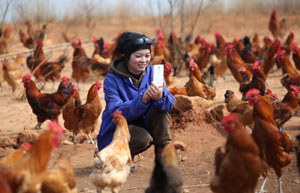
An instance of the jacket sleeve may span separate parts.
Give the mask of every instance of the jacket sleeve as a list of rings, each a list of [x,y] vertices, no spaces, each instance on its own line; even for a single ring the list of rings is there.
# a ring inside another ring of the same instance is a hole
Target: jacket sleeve
[[[167,112],[171,110],[172,110],[175,100],[174,96],[169,92],[166,86],[163,89],[163,96],[160,100],[156,101],[153,102],[153,106],[154,106],[161,110],[161,111],[165,111]]]
[[[108,106],[109,113],[112,115],[116,110],[118,110],[122,111],[123,116],[129,121],[139,117],[145,113],[148,109],[150,105],[149,103],[145,104],[141,101],[141,99],[143,95],[143,93],[139,93],[136,97],[131,100],[127,101],[123,101],[120,96],[118,89],[118,85],[116,80],[109,76],[108,75],[105,79],[104,84],[104,89],[106,105]]]

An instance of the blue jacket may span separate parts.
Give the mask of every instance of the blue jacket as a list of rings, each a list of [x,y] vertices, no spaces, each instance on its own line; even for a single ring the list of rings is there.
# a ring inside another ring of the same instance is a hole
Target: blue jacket
[[[150,86],[153,79],[153,66],[148,65],[142,79],[138,88],[132,83],[132,79],[128,77],[115,73],[111,72],[106,75],[104,82],[103,87],[105,95],[106,106],[103,112],[102,117],[102,121],[98,137],[97,138],[99,152],[108,145],[109,145],[112,140],[115,129],[115,125],[112,121],[112,116],[115,111],[118,110],[122,111],[123,116],[124,116],[129,124],[135,124],[149,130],[149,117],[151,108],[154,107],[166,112],[170,111],[173,107],[175,101],[174,96],[170,93],[166,87],[163,88],[163,96],[159,101],[151,100],[145,104],[141,102],[142,97],[147,88]]]

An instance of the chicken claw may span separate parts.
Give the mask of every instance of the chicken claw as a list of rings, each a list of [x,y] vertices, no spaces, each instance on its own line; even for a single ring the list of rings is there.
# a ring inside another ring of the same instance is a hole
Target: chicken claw
[[[93,140],[91,134],[89,133],[88,135],[90,139],[89,142],[92,144],[96,144]]]
[[[261,187],[258,193],[262,193],[267,191],[264,190],[265,183],[266,185],[267,178],[265,178]]]

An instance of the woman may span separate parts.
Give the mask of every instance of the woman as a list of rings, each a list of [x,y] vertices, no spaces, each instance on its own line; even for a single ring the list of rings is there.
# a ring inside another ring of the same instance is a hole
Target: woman
[[[112,62],[108,73],[104,81],[104,90],[106,107],[102,115],[102,121],[99,134],[97,137],[99,152],[111,142],[115,128],[112,118],[113,113],[117,110],[121,110],[128,123],[131,137],[129,144],[132,156],[144,151],[153,144],[155,145],[155,152],[156,156],[160,156],[162,149],[171,141],[170,134],[170,117],[168,113],[173,107],[174,101],[174,96],[170,94],[165,86],[159,87],[152,83],[153,77],[153,66],[149,65],[151,58],[150,48],[152,40],[143,34],[135,32],[124,32],[119,38],[117,42],[117,46],[114,52],[114,56],[121,56]]]

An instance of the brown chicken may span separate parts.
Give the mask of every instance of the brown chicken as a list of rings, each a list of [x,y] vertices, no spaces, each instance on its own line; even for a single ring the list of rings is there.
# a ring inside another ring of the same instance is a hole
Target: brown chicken
[[[237,82],[242,83],[242,82],[250,80],[252,77],[252,72],[247,69],[246,68],[244,63],[237,51],[233,46],[232,44],[225,46],[225,53],[227,57],[227,65]]]
[[[299,74],[298,72],[294,67],[289,58],[285,53],[285,50],[278,50],[278,52],[276,54],[276,60],[282,68],[282,72],[283,76],[285,74],[289,74],[293,76],[298,76]]]
[[[266,37],[264,38],[265,46],[264,61],[263,70],[266,77],[268,76],[268,74],[274,65],[275,63],[274,55],[275,55],[278,49],[280,49],[280,41],[277,39],[275,39],[274,43],[268,38]]]
[[[29,49],[33,49],[35,44],[34,39],[32,37],[28,36],[21,30],[19,32],[20,40],[24,47],[28,48]]]
[[[216,93],[214,89],[208,86],[207,86],[200,81],[198,80],[202,77],[200,77],[200,72],[201,71],[197,71],[198,67],[197,66],[193,60],[192,58],[189,63],[189,67],[190,71],[189,80],[187,84],[186,89],[188,96],[197,96],[201,97],[205,99],[213,99],[216,95]],[[197,73],[199,72],[199,74]]]
[[[150,187],[145,190],[145,193],[182,193],[182,188],[183,182],[182,178],[181,173],[179,170],[177,162],[177,158],[174,145],[173,144],[169,144],[164,148],[161,159],[155,159],[155,166],[152,175],[150,183]]]
[[[273,113],[274,115],[274,120],[277,127],[281,129],[279,130],[283,130],[283,125],[289,120],[297,113],[299,108],[298,101],[298,97],[299,87],[295,85],[291,85],[289,89],[288,88],[288,92],[285,96],[281,102],[278,102],[272,103],[272,105],[274,109]]]
[[[172,65],[169,63],[165,63],[164,66],[164,77],[168,88],[171,85],[175,85],[177,82],[177,78],[171,75],[172,69]]]
[[[0,170],[4,175],[6,180],[13,192],[35,193],[39,192],[41,187],[42,181],[42,177],[46,169],[47,164],[50,158],[52,150],[60,145],[60,138],[63,134],[63,130],[58,124],[54,122],[50,122],[48,126],[49,130],[41,134],[37,140],[32,146],[32,147],[21,160],[11,167],[7,167],[0,164],[1,169]]]
[[[263,170],[262,174],[265,179],[260,191],[261,192],[263,191],[266,180],[268,176],[269,167],[274,168],[275,172],[278,177],[279,189],[282,193],[281,180],[282,172],[282,168],[286,166],[291,163],[291,158],[288,153],[291,149],[291,141],[287,136],[285,132],[278,130],[275,124],[273,113],[273,109],[269,101],[259,95],[260,91],[256,89],[252,89],[245,95],[248,99],[249,104],[254,106],[253,111],[254,120],[255,124],[252,131],[252,135],[258,146],[260,150],[260,156],[264,163],[263,166]]]
[[[261,170],[262,163],[259,154],[259,149],[251,135],[247,132],[241,123],[237,120],[237,116],[235,114],[231,114],[223,118],[222,123],[224,125],[224,129],[228,134],[227,141],[225,145],[225,151],[222,155],[218,155],[220,150],[217,150],[216,155],[216,159],[215,163],[217,168],[215,177],[211,181],[210,185],[211,189],[214,193],[254,193],[255,189]]]
[[[84,86],[84,84],[89,77],[90,75],[89,69],[86,67],[81,67],[81,63],[84,61],[86,61],[86,55],[82,47],[80,38],[77,42],[75,41],[72,42],[72,47],[74,48],[72,66],[72,79],[73,77],[76,81],[78,86],[79,81],[82,81]]]
[[[1,35],[0,44],[0,54],[3,54],[8,53],[8,46],[10,39],[12,28],[12,27],[10,24],[5,30],[3,34],[3,38]]]
[[[292,47],[292,53],[293,51],[292,57],[295,65],[298,71],[299,69],[300,71],[300,50],[297,45],[298,44],[293,44]]]
[[[269,26],[268,26],[270,31],[274,37],[274,38],[278,38],[278,37],[282,39],[284,36],[286,32],[286,20],[284,19],[283,18],[280,22],[277,17],[276,10],[274,9],[273,8],[272,12],[269,22]]]
[[[289,56],[292,50],[292,47],[294,43],[294,33],[292,32],[291,31],[283,45],[281,47],[282,50],[285,50],[287,55]]]
[[[22,79],[26,92],[27,99],[29,104],[31,107],[33,112],[37,117],[38,124],[33,128],[36,129],[40,128],[42,123],[48,119],[51,120],[58,122],[58,116],[60,115],[62,107],[65,105],[68,100],[70,96],[70,92],[72,88],[72,84],[67,77],[63,77],[58,89],[55,93],[47,94],[49,93],[42,93],[37,89],[36,85],[31,79],[31,75],[25,75]]]
[[[78,91],[74,90],[73,97],[73,99],[70,99],[68,105],[64,108],[64,112],[63,117],[67,126],[69,126],[65,128],[73,132],[74,136],[73,140],[76,141],[75,138],[76,134],[81,130],[88,135],[92,144],[96,144],[95,143],[92,138],[91,134],[94,132],[98,117],[99,117],[101,112],[102,112],[102,107],[98,93],[99,90],[101,89],[102,85],[99,81],[96,81],[91,87],[88,92],[87,99],[85,104],[80,104],[80,101]],[[72,117],[72,115],[77,116],[76,118]],[[68,114],[68,113],[72,113],[73,114]],[[77,125],[73,125],[76,124],[77,123]]]
[[[293,76],[289,74],[287,74],[283,76],[281,80],[282,85],[287,89],[289,89],[291,85],[298,85],[296,86],[300,87],[300,75],[298,76]]]
[[[19,160],[23,158],[26,153],[31,149],[31,144],[29,142],[25,142],[20,148],[16,150],[12,153],[3,158],[0,162],[0,164],[4,165],[5,166],[12,166],[16,164]]]
[[[75,184],[76,186],[75,179],[75,174],[72,166],[67,156],[63,154],[62,153],[56,162],[53,168],[49,170],[46,170],[43,176],[41,190],[42,193],[77,193],[76,189]]]
[[[48,62],[44,54],[43,49],[43,45],[42,41],[38,41],[38,43],[34,51],[34,54],[27,57],[26,62],[27,66],[30,71],[30,72],[34,74],[36,68],[41,65]],[[37,76],[36,78],[38,78]]]
[[[229,90],[227,90],[224,96],[225,98],[226,107],[228,111],[228,112],[236,114],[239,122],[241,122],[245,127],[247,126],[252,129],[254,124],[253,115],[253,108],[245,101],[243,101],[237,98],[233,91]]]
[[[256,61],[253,65],[252,74],[253,72],[252,80],[249,82],[242,82],[240,85],[239,91],[243,94],[243,101],[247,92],[251,89],[255,88],[259,90],[262,96],[265,94],[266,87],[265,82],[265,76],[262,70],[261,69],[258,61]]]
[[[116,125],[112,142],[107,146],[95,155],[94,162],[94,167],[90,175],[90,179],[97,188],[97,192],[101,193],[103,189],[108,188],[114,193],[118,193],[123,185],[126,181],[131,169],[133,164],[129,147],[130,134],[128,129],[128,125],[126,120],[121,111],[115,111],[113,115],[113,121]]]
[[[78,127],[78,118],[77,114],[78,108],[81,104],[80,95],[78,91],[77,87],[75,83],[73,83],[73,87],[71,91],[70,90],[70,95],[71,95],[68,101],[65,105],[63,109],[62,114],[64,121],[64,127],[68,130],[72,132],[73,132],[73,142],[76,143],[77,143],[76,138],[76,136],[80,131]]]
[[[253,52],[257,57],[257,58],[261,58],[263,56],[264,52],[263,48],[261,48],[258,34],[256,33],[255,33],[252,39],[251,43],[251,47]]]
[[[22,56],[23,55],[19,55],[13,60],[8,60],[4,59],[2,63],[4,76],[5,81],[12,87],[12,91],[14,92],[19,85],[21,81],[19,80],[21,79],[23,75]]]
[[[198,66],[201,72],[204,68],[206,68],[209,62],[210,57],[211,49],[210,45],[204,40],[203,47],[200,48],[197,54],[197,55],[192,56],[193,60],[194,59]]]

